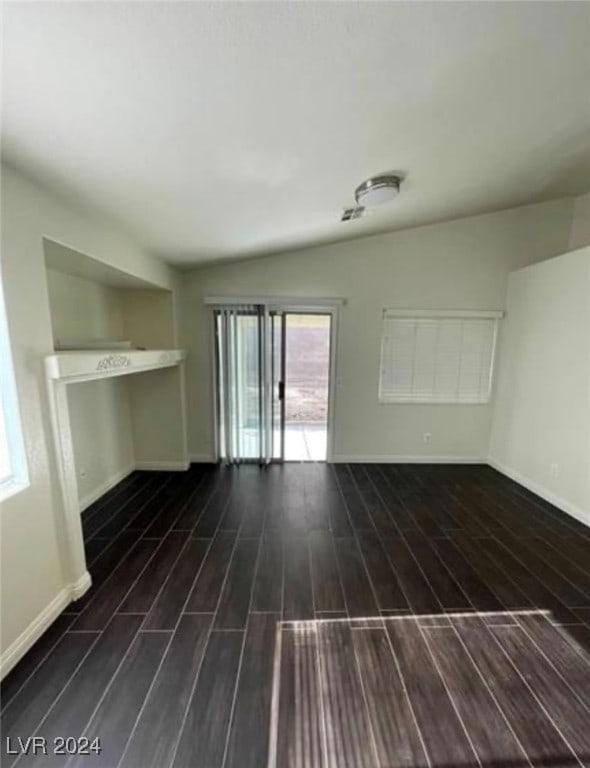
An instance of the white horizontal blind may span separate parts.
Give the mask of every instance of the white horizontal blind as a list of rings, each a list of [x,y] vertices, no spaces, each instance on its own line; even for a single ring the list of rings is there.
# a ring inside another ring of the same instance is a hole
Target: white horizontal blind
[[[383,322],[379,398],[381,402],[430,403],[487,403],[490,397],[498,313],[443,313],[439,316],[432,312],[400,313],[385,311]]]

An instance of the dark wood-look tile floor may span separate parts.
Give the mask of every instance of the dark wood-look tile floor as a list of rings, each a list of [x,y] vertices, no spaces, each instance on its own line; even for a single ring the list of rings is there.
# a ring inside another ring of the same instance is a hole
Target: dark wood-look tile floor
[[[134,473],[82,514],[92,589],[59,617],[2,683],[2,766],[66,766],[70,768],[349,768],[488,766],[590,766],[590,530],[487,466],[286,464],[282,466],[226,468],[195,464],[187,473]],[[100,755],[10,754],[31,736],[45,737],[51,754],[55,737],[100,738]]]

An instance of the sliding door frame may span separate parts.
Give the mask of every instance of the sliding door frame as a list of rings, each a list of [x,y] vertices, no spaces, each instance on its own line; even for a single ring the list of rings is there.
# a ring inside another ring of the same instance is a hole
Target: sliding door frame
[[[268,351],[269,353],[267,393],[267,399],[270,449],[268,463],[283,463],[285,447],[285,393],[286,349],[285,343],[286,337],[286,330],[285,313],[267,306],[266,311],[268,319],[269,337]],[[282,397],[277,393],[279,404],[279,421],[278,425],[280,438],[279,455],[275,457],[275,416],[274,412],[275,398],[273,388],[276,381],[279,386],[282,382]],[[275,356],[275,332],[278,332],[280,339],[279,354]]]
[[[346,301],[340,298],[251,297],[224,297],[214,296],[204,298],[204,305],[209,309],[210,321],[209,341],[210,345],[209,363],[212,371],[211,377],[212,389],[210,398],[214,456],[216,462],[220,461],[220,449],[218,435],[219,414],[217,368],[217,333],[215,311],[229,305],[240,304],[263,305],[265,318],[272,312],[304,314],[315,314],[330,315],[330,329],[329,384],[328,398],[326,463],[332,463],[334,454],[335,395],[338,377],[337,370],[337,354],[339,309]],[[284,462],[284,444],[281,451],[282,457],[279,461]],[[284,428],[281,437],[284,442]],[[284,349],[283,356],[287,353]]]
[[[282,328],[283,334],[283,359],[286,355],[286,316],[290,314],[301,314],[330,316],[330,338],[329,361],[328,392],[328,407],[326,425],[327,430],[326,463],[333,463],[333,444],[335,401],[336,375],[336,348],[338,335],[337,331],[338,315],[338,306],[330,306],[310,304],[283,304],[271,307],[272,310],[279,309],[283,314]],[[284,454],[284,427],[282,433],[282,460],[285,461]],[[283,414],[286,405],[283,401]],[[285,394],[287,389],[285,381]],[[285,369],[283,375],[287,374]]]
[[[281,336],[280,347],[280,380],[281,384],[280,413],[280,463],[284,463],[285,459],[285,438],[286,416],[286,355],[287,351],[286,344],[286,314],[283,310],[279,313],[275,310],[275,317],[280,317],[280,332]]]
[[[219,366],[219,350],[217,316],[214,307],[210,307],[208,313],[210,330],[208,336],[208,342],[210,346],[209,354],[209,358],[211,374],[211,393],[210,398],[211,406],[210,410],[211,416],[212,454],[213,461],[217,463],[220,461],[221,448],[219,436],[220,428],[219,430],[221,407],[219,400],[219,378],[218,374]]]

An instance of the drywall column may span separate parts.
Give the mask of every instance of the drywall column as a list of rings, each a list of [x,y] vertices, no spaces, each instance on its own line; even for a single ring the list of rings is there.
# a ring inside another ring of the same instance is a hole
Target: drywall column
[[[577,197],[574,202],[571,231],[570,235],[569,248],[573,250],[581,248],[586,246],[590,246],[590,192],[584,195]]]
[[[501,333],[497,389],[490,444],[490,463],[569,513],[590,525],[590,246],[513,272],[509,278],[506,315]]]
[[[65,549],[63,567],[69,586],[71,600],[79,599],[91,586],[91,578],[86,568],[84,544],[79,505],[75,461],[69,412],[67,386],[65,382],[48,378],[48,396],[53,432],[57,466],[63,500],[62,512],[63,516],[63,529],[65,533],[67,545]]]

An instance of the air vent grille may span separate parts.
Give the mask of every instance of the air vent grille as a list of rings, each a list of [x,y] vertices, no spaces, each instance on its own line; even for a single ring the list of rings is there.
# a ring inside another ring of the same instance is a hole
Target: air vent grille
[[[341,221],[348,221],[360,218],[365,210],[364,206],[357,206],[355,207],[345,208],[341,217]]]

